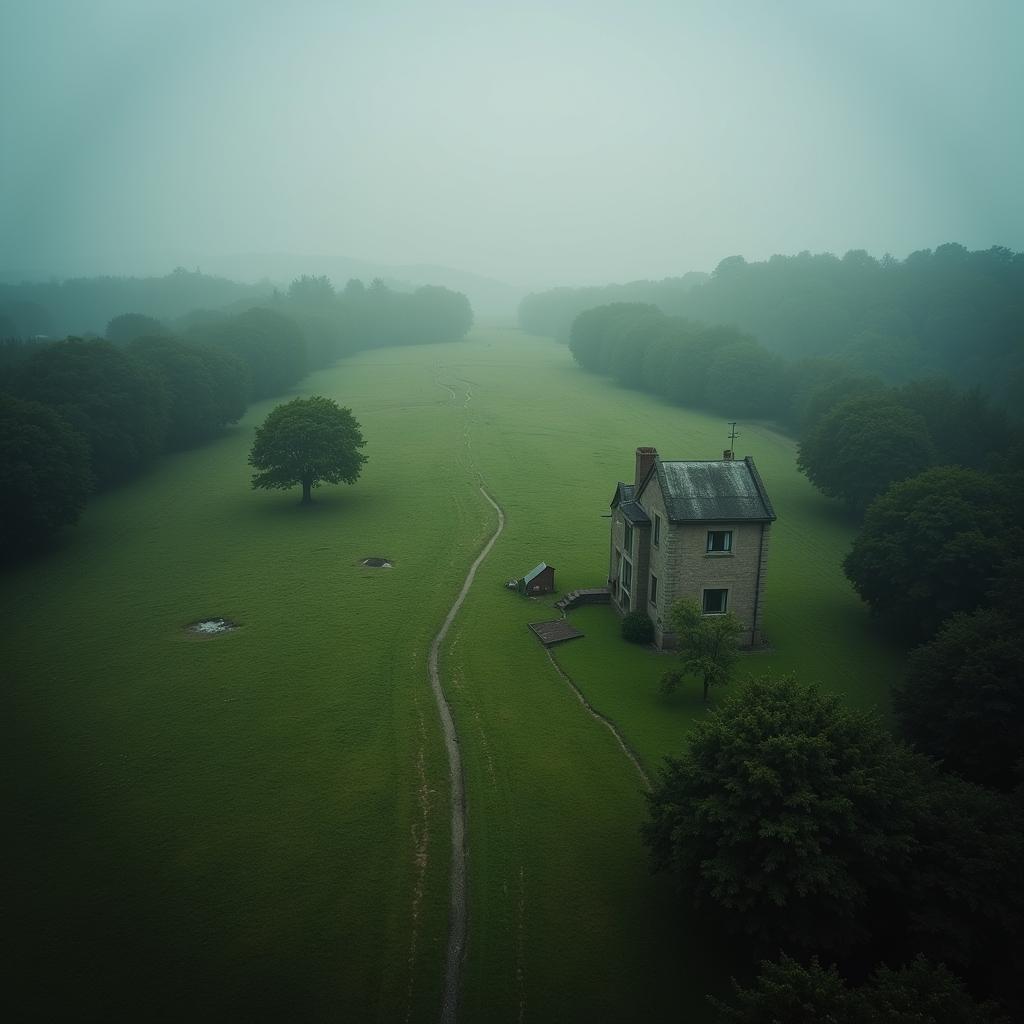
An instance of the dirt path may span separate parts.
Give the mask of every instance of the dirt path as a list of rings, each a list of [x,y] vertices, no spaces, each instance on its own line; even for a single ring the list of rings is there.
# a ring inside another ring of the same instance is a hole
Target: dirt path
[[[456,1020],[467,929],[466,880],[466,814],[464,779],[458,737],[450,707],[440,680],[438,663],[440,647],[465,599],[479,567],[490,552],[505,526],[504,512],[481,485],[480,492],[498,514],[497,528],[471,566],[460,592],[430,647],[429,658],[430,681],[443,729],[451,779],[451,838],[450,915],[441,1018],[442,1024],[452,1024]]]

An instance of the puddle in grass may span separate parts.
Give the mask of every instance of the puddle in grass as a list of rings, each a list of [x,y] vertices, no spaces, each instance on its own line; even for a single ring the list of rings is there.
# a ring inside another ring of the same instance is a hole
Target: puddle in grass
[[[212,617],[198,620],[185,627],[187,632],[197,636],[210,637],[224,634],[239,629],[239,624],[229,619],[221,617]]]

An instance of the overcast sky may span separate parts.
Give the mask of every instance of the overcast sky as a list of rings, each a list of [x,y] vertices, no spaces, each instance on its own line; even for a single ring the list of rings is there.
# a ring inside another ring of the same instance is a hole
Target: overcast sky
[[[0,9],[0,267],[65,272],[167,271],[177,263],[212,265],[231,252],[329,253],[386,263],[438,262],[526,285],[657,278],[712,267],[724,256],[858,249],[898,255],[953,239],[976,249],[998,244],[1024,250],[1024,60],[1024,0],[673,2],[364,2],[169,0],[3,0]]]

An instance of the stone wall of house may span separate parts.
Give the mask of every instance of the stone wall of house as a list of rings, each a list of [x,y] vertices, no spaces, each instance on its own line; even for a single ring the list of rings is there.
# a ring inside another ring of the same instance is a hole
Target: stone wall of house
[[[618,587],[619,569],[617,554],[621,552],[624,532],[624,518],[620,509],[616,506],[612,511],[610,526],[610,548],[608,577],[612,600],[612,607],[618,611],[620,596]]]
[[[625,605],[620,586],[609,584],[612,591],[612,607],[622,615],[631,610],[646,609],[647,593],[647,576],[649,569],[648,537],[650,532],[649,527],[635,525],[633,529],[632,548],[628,553],[625,549],[625,517],[617,506],[612,512],[610,538],[610,556],[608,577],[610,581],[621,579],[621,571],[617,563],[617,552],[628,559],[632,566],[632,581],[629,608]]]
[[[702,605],[704,589],[726,589],[728,593],[727,610],[733,612],[745,627],[744,643],[754,644],[759,641],[763,611],[770,524],[753,522],[703,523],[674,525],[669,528],[670,537],[663,569],[666,578],[664,612],[679,598],[690,598]],[[708,533],[712,530],[732,530],[732,549],[729,553],[707,551]],[[659,642],[666,647],[674,646],[674,636],[656,621]],[[659,577],[659,592],[663,589]]]
[[[649,590],[651,574],[659,579],[655,604],[648,603],[647,611],[655,626],[655,642],[661,647],[664,628],[667,623],[667,612],[677,595],[673,596],[676,589],[673,585],[677,555],[673,545],[675,539],[669,523],[662,492],[656,474],[645,487],[641,503],[651,520],[651,526],[648,531],[650,541],[647,585]],[[659,542],[654,544],[656,515],[660,521]]]
[[[659,482],[655,476],[648,482],[640,502],[651,519],[649,557],[645,582],[649,589],[651,575],[658,578],[657,595],[654,603],[648,602],[646,609],[655,626],[655,639],[659,646],[672,648],[675,639],[668,627],[668,612],[674,602],[681,598],[690,598],[702,604],[704,589],[725,589],[729,591],[727,610],[734,612],[745,627],[744,643],[753,644],[759,642],[763,610],[770,524],[753,522],[670,524]],[[732,530],[732,550],[727,553],[709,553],[706,548],[709,530]],[[656,518],[660,518],[659,541],[655,544]]]

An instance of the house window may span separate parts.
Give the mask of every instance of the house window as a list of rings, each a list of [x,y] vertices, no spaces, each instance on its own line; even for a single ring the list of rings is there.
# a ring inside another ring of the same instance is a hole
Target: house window
[[[627,560],[623,558],[620,581],[620,588],[623,599],[621,603],[628,609],[630,604],[630,595],[632,579],[632,564]]]
[[[632,554],[633,528],[631,524],[625,521],[624,526],[624,549],[627,554]]]
[[[705,589],[703,592],[703,614],[724,614],[727,610],[728,589]]]
[[[658,578],[652,574],[650,580],[651,580],[650,587],[650,603],[656,606],[657,600]]]
[[[653,542],[656,546],[660,544],[661,522],[661,517],[656,513],[654,514],[653,535]]]
[[[732,551],[732,539],[733,535],[732,531],[726,531],[708,531],[707,536],[707,552],[712,553],[727,553]]]

